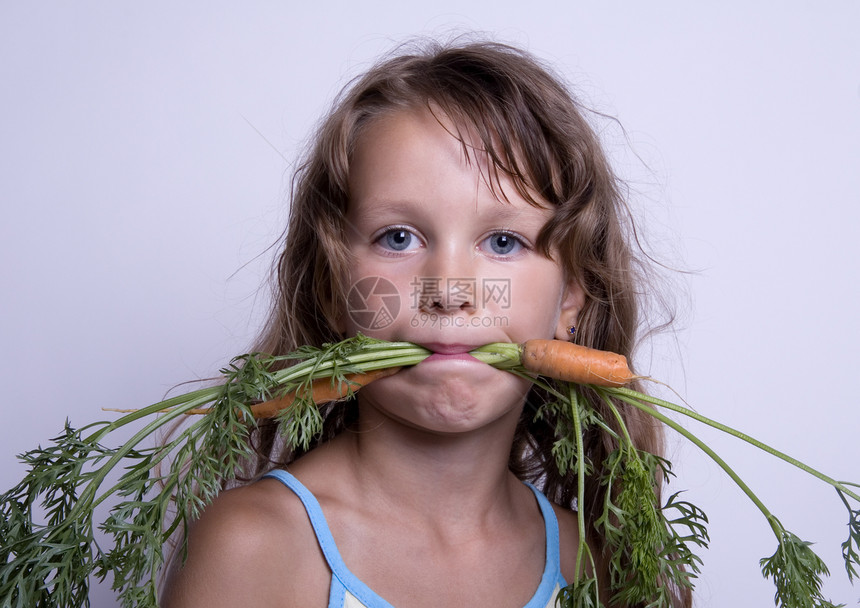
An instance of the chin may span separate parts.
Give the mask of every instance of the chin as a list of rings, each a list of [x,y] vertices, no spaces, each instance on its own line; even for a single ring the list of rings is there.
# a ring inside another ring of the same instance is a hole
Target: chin
[[[376,382],[366,390],[366,396],[379,404],[396,404],[396,410],[389,410],[392,415],[413,426],[440,433],[459,433],[477,429],[509,416],[519,417],[530,383],[507,373],[485,366],[491,373],[485,377],[483,373],[462,375],[453,373],[445,374],[432,374],[428,382],[421,382],[423,374],[416,373],[417,378],[410,378],[409,372],[418,370],[414,368]]]

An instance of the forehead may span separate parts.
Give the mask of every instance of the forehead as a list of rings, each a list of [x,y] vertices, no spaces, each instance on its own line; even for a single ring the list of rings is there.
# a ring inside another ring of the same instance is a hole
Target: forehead
[[[350,193],[346,212],[350,222],[362,233],[393,225],[412,225],[431,232],[471,232],[502,228],[523,231],[533,238],[552,217],[554,210],[548,203],[536,205],[523,197],[507,175],[496,170],[484,149],[458,135],[453,122],[439,119],[430,112],[403,111],[381,118],[368,127],[356,146],[349,177]]]
[[[367,187],[381,188],[403,177],[418,187],[423,175],[426,186],[434,185],[440,165],[457,166],[462,174],[467,174],[476,180],[475,187],[488,189],[499,202],[510,202],[518,197],[533,206],[544,209],[553,207],[535,192],[518,169],[515,176],[508,167],[522,167],[526,165],[521,159],[499,157],[513,144],[502,146],[497,134],[481,134],[476,126],[465,119],[454,119],[437,105],[431,104],[427,107],[401,108],[376,116],[363,125],[356,138],[351,156],[349,173],[350,199],[358,195]]]

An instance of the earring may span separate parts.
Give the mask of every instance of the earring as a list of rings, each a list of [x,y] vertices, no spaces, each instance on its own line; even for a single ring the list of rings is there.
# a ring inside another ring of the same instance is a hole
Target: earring
[[[576,332],[576,327],[572,325],[567,327],[567,332],[571,339],[573,338]]]

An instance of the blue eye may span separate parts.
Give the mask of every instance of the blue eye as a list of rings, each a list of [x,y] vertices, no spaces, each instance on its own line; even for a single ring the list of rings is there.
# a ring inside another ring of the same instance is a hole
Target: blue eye
[[[404,251],[409,249],[414,246],[412,242],[416,239],[413,234],[407,230],[400,228],[392,228],[381,235],[377,242],[384,248],[394,251]]]
[[[519,252],[523,245],[521,241],[515,236],[511,234],[501,232],[490,235],[487,240],[490,250],[497,255],[508,255]]]

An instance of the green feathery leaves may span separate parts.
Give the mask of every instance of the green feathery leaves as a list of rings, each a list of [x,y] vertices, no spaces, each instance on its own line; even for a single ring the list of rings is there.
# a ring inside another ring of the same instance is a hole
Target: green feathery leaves
[[[829,572],[825,564],[811,548],[811,543],[803,541],[792,533],[783,529],[780,534],[778,548],[772,556],[761,559],[762,574],[768,578],[772,578],[776,588],[775,605],[781,608],[836,608],[836,606],[821,595],[821,576],[828,576]]]
[[[64,430],[45,448],[40,447],[19,456],[28,468],[23,480],[0,496],[0,608],[62,607],[67,608],[89,606],[89,577],[110,578],[125,608],[157,606],[157,575],[164,562],[164,547],[174,533],[185,535],[186,522],[196,518],[230,480],[235,479],[252,456],[249,435],[256,425],[251,405],[309,386],[314,379],[331,378],[333,383],[347,383],[345,374],[421,362],[430,352],[413,344],[385,342],[360,336],[318,349],[306,347],[282,358],[251,354],[235,358],[222,372],[224,383],[176,397],[127,414],[112,422],[99,422],[75,430],[67,420]],[[310,398],[300,400],[298,407],[280,417],[295,442],[310,442],[320,430],[319,413]],[[142,447],[160,429],[209,404],[205,414],[180,427],[166,445]],[[104,445],[114,430],[145,420],[143,428],[118,448]],[[110,499],[116,502],[99,525],[93,520],[96,508]],[[103,550],[96,541],[95,529],[107,534],[113,545]],[[120,466],[119,480],[108,482]],[[286,361],[299,362],[283,369]]]
[[[228,481],[237,477],[252,456],[249,437],[256,424],[251,410],[254,404],[294,392],[298,399],[277,418],[286,444],[305,451],[322,430],[322,416],[307,391],[313,381],[324,377],[353,394],[346,374],[416,364],[430,353],[410,343],[390,343],[359,336],[336,344],[303,348],[286,356],[242,355],[222,371],[224,383],[175,397],[108,422],[98,422],[76,429],[68,422],[50,444],[19,456],[28,471],[18,484],[0,496],[0,608],[79,608],[88,605],[89,578],[111,578],[124,608],[156,607],[158,571],[164,566],[164,545],[176,534],[183,548],[186,523],[199,515]],[[577,576],[558,598],[565,608],[603,608],[604,604],[671,608],[675,589],[691,588],[702,564],[694,550],[708,546],[707,518],[699,508],[674,493],[661,506],[658,489],[672,476],[671,463],[634,445],[617,404],[632,406],[669,426],[708,454],[759,508],[778,539],[777,552],[761,561],[762,573],[776,584],[775,603],[781,608],[836,608],[821,596],[821,580],[829,571],[807,543],[785,529],[731,467],[697,436],[661,411],[670,410],[739,438],[833,486],[849,512],[849,536],[841,547],[848,576],[853,582],[860,566],[860,497],[857,484],[840,482],[734,429],[677,405],[625,388],[590,387],[612,419],[607,421],[581,394],[579,387],[533,376],[521,366],[519,346],[511,344],[491,344],[472,352],[476,358],[536,383],[551,398],[534,416],[547,421],[555,433],[552,454],[560,474],[576,473],[578,505],[585,505],[585,479],[597,475],[605,496],[593,530],[587,530],[582,509],[578,509],[579,535]],[[602,601],[595,560],[586,538],[595,533],[604,540],[601,557],[607,562],[610,597]],[[618,446],[601,462],[595,461],[582,438],[596,429]],[[207,413],[180,425],[165,445],[147,445],[157,431],[208,405]],[[114,431],[139,422],[143,427],[118,447],[108,445]],[[96,541],[96,531],[107,535],[113,545],[103,549]],[[94,512],[102,504],[108,517],[96,523]]]
[[[603,608],[604,604],[599,600],[598,583],[595,576],[581,578],[561,590],[557,599],[557,605],[561,608]]]
[[[857,566],[860,566],[860,509],[852,507],[845,493],[841,489],[837,488],[837,492],[839,496],[849,513],[849,520],[848,525],[849,531],[849,535],[845,542],[842,543],[842,552],[846,570],[849,578],[852,582],[858,577]],[[860,487],[856,484],[843,481],[843,485],[847,486]]]

